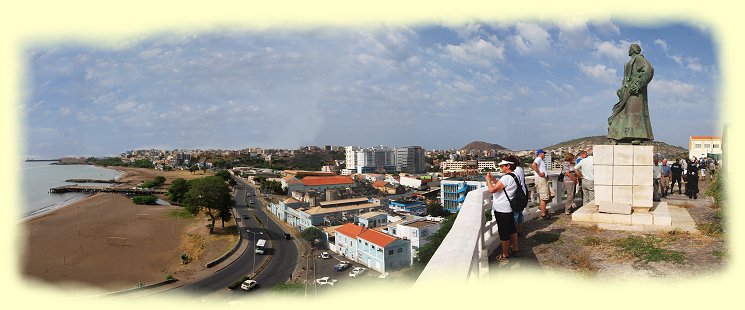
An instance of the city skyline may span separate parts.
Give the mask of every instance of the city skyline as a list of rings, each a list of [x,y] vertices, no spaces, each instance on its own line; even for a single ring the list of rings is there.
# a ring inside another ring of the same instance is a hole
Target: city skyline
[[[718,60],[709,30],[700,25],[681,24],[641,27],[614,21],[579,23],[549,22],[477,22],[349,29],[326,27],[299,29],[216,29],[200,33],[181,32],[155,33],[136,40],[120,40],[109,46],[71,42],[48,44],[40,43],[25,47],[28,93],[22,108],[26,157],[98,156],[115,155],[130,149],[240,149],[251,147],[294,149],[304,145],[419,146],[429,149],[459,148],[474,140],[499,144],[513,150],[532,149],[579,137],[604,135],[630,44],[641,43],[643,53],[656,69],[649,91],[651,120],[656,140],[686,147],[689,135],[720,135],[720,88]]]

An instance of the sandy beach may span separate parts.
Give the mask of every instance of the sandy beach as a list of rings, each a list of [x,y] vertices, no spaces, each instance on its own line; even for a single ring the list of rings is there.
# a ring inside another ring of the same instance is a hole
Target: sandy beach
[[[186,220],[170,215],[171,211],[179,209],[175,206],[161,206],[135,205],[127,196],[119,194],[100,193],[75,202],[67,206],[21,222],[19,234],[25,249],[21,256],[21,276],[58,285],[85,285],[109,291],[114,291],[136,287],[138,283],[149,284],[164,280],[169,273],[175,276],[192,273],[180,265],[179,255],[190,247],[186,232],[190,232],[200,225],[198,220]],[[165,172],[148,169],[115,167],[126,174],[119,179],[125,183],[117,186],[131,187],[144,181],[152,180],[157,175],[165,176],[167,180],[164,189],[170,187],[171,182],[177,178],[193,179],[205,176],[184,171]],[[196,263],[188,269],[199,268]],[[218,252],[225,246],[220,245]]]

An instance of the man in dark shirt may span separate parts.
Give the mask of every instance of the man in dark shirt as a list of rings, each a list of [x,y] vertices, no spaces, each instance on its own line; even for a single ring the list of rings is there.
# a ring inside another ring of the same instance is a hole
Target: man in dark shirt
[[[683,170],[682,166],[679,162],[679,159],[676,159],[675,163],[672,164],[670,168],[671,169],[672,177],[672,181],[670,189],[670,194],[672,194],[676,183],[677,181],[679,192],[680,195],[681,193],[681,178]]]

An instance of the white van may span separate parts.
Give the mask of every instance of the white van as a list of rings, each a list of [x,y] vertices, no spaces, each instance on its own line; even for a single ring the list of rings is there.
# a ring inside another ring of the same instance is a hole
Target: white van
[[[263,255],[265,251],[265,248],[266,240],[262,239],[259,239],[256,244],[255,249],[255,253],[257,254],[261,254]]]

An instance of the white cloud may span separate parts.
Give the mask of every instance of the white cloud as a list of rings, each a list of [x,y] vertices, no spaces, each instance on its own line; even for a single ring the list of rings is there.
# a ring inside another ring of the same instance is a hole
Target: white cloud
[[[575,89],[572,85],[566,84],[559,85],[553,82],[554,81],[547,80],[549,81],[546,81],[554,92],[559,93],[563,95],[567,95],[576,93]]]
[[[455,61],[481,65],[486,66],[491,64],[495,60],[504,60],[504,47],[498,42],[488,42],[482,39],[466,42],[459,45],[448,45],[444,48],[447,55]]]
[[[656,96],[668,97],[672,96],[678,98],[684,98],[688,97],[693,94],[695,87],[694,85],[690,84],[677,80],[653,79],[649,86],[650,92],[654,92]]]
[[[119,104],[115,106],[115,110],[118,112],[125,112],[130,111],[137,106],[137,103],[133,101],[126,101],[124,102]]]
[[[64,116],[69,115],[71,111],[71,108],[67,106],[64,106],[59,108],[59,113]]]
[[[594,28],[600,33],[606,36],[616,36],[621,34],[620,30],[618,26],[611,22],[599,22],[601,23],[596,23],[594,24]]]
[[[147,59],[155,57],[161,54],[164,51],[160,48],[155,48],[151,49],[145,50],[139,53],[139,56],[142,58]]]
[[[696,72],[700,72],[704,70],[704,66],[700,64],[699,58],[696,57],[686,58],[687,63],[686,68],[692,71]]]
[[[663,51],[667,52],[668,50],[668,46],[666,41],[661,39],[656,39],[654,42],[655,45],[660,46],[663,50]]]
[[[605,57],[615,62],[624,63],[629,59],[628,53],[630,44],[635,43],[622,40],[617,43],[610,41],[604,41],[597,44],[595,50],[594,55],[598,57]]]
[[[614,83],[617,79],[617,72],[615,69],[606,67],[605,65],[600,64],[590,65],[581,63],[577,66],[579,66],[580,71],[588,77],[608,83]]]
[[[590,34],[586,24],[582,22],[567,21],[557,23],[559,30],[559,41],[566,47],[572,50],[584,49],[592,45],[593,36]]]
[[[666,56],[670,58],[674,61],[680,65],[683,65],[683,57],[679,55],[668,55]]]
[[[515,47],[520,54],[527,54],[535,52],[539,53],[548,51],[551,47],[550,38],[550,34],[538,24],[530,23],[518,23],[515,27],[516,35],[512,36],[512,40],[515,45]]]
[[[479,36],[478,35],[481,31],[481,24],[467,23],[469,24],[464,25],[449,27],[449,29],[453,31],[463,40],[469,40]]]

